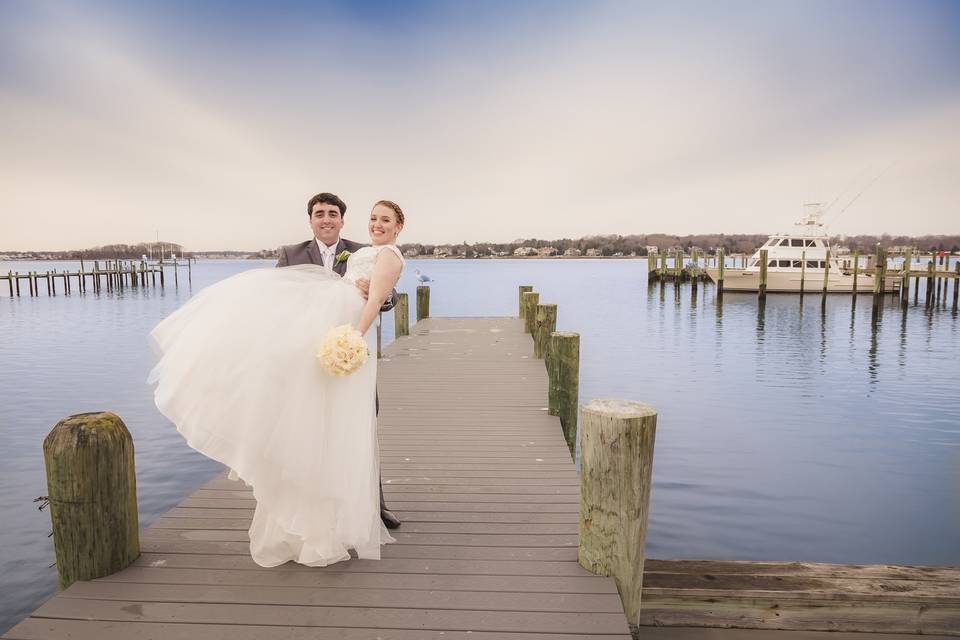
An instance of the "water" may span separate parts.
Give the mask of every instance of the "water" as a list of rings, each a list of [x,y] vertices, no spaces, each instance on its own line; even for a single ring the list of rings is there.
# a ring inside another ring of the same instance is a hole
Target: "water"
[[[411,264],[431,276],[431,309],[434,316],[516,315],[518,284],[533,284],[544,302],[559,303],[558,328],[582,333],[581,398],[614,397],[645,401],[659,410],[648,546],[648,557],[816,561],[820,562],[960,565],[960,397],[956,392],[960,321],[949,305],[928,311],[922,304],[902,310],[891,295],[875,319],[870,296],[830,296],[824,309],[820,296],[770,295],[762,308],[753,294],[726,294],[718,305],[713,285],[648,285],[644,260],[423,260]],[[38,511],[31,499],[46,493],[41,447],[43,438],[62,416],[88,411],[111,410],[123,417],[135,441],[141,521],[145,526],[219,471],[219,466],[188,449],[172,426],[154,408],[150,389],[144,382],[153,360],[145,338],[152,326],[190,297],[184,270],[178,289],[168,277],[166,289],[126,289],[120,293],[8,299],[0,282],[0,422],[6,440],[0,458],[0,633],[34,609],[57,588],[48,513]],[[272,267],[268,261],[202,261],[193,267],[193,291],[244,269]],[[77,264],[5,263],[0,269],[45,271]],[[398,288],[413,294],[416,284],[411,267]],[[393,340],[392,314],[384,314],[384,343]]]

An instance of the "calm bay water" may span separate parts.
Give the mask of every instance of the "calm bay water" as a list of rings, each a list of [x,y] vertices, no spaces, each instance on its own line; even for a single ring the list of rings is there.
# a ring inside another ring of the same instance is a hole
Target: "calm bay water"
[[[433,316],[516,315],[518,284],[533,284],[544,302],[559,303],[558,328],[582,333],[581,398],[614,397],[645,401],[659,410],[647,557],[817,561],[843,563],[960,565],[960,394],[956,393],[960,359],[960,318],[949,306],[930,310],[913,303],[904,311],[889,297],[879,316],[873,317],[870,297],[830,296],[822,307],[820,296],[771,295],[761,308],[755,295],[727,293],[718,305],[714,286],[648,285],[644,260],[572,260],[412,261],[397,289],[414,292],[413,266],[432,276],[431,309]],[[80,412],[110,410],[123,417],[135,441],[141,524],[147,525],[220,469],[188,448],[174,429],[157,411],[145,380],[153,360],[145,338],[152,327],[203,287],[245,269],[273,267],[264,261],[207,261],[194,265],[192,290],[183,270],[179,288],[126,290],[116,293],[10,299],[0,290],[0,424],[5,442],[0,458],[0,634],[33,609],[57,588],[48,512],[39,512],[31,499],[46,493],[41,444],[58,419]],[[2,263],[2,270],[43,271],[77,264]],[[392,314],[384,314],[384,342],[393,340]]]

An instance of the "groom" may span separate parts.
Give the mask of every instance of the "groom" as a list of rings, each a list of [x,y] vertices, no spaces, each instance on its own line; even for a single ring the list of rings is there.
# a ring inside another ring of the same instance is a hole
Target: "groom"
[[[301,264],[313,264],[322,266],[343,276],[346,270],[346,256],[367,245],[340,238],[340,232],[343,227],[347,205],[337,196],[330,193],[321,193],[312,197],[307,204],[307,211],[314,238],[299,244],[280,247],[277,267],[282,267]],[[383,523],[388,529],[396,529],[401,523],[398,517],[389,510],[385,504],[381,480],[380,493],[380,512]],[[380,311],[388,311],[393,308],[397,293],[393,290]],[[369,289],[369,280],[359,279],[356,284],[366,298]],[[379,405],[377,397],[377,411]]]

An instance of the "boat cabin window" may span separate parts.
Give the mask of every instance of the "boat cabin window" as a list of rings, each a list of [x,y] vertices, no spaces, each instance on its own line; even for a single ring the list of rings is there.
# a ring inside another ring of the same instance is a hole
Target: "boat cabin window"
[[[799,260],[796,260],[792,261],[792,266],[795,268],[800,268],[801,266],[801,261]]]
[[[792,265],[792,261],[790,260],[779,260],[779,266],[782,267],[791,267]]]
[[[768,267],[776,267],[777,265],[777,260],[769,260],[768,265]]]
[[[809,247],[813,247],[817,246],[816,241],[814,240],[805,240],[805,246]]]
[[[806,260],[806,268],[817,268],[817,261],[808,260],[807,262]]]
[[[779,246],[790,246],[790,239],[786,238],[785,238],[780,241]]]
[[[791,246],[796,247],[803,247],[804,245],[804,240],[802,239],[791,239]]]
[[[769,240],[762,246],[773,246],[777,244],[779,240],[780,239],[774,238]]]

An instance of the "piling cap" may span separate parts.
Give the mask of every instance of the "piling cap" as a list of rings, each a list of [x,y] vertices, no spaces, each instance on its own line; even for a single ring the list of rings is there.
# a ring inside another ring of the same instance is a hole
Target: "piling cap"
[[[657,415],[656,409],[649,405],[634,401],[614,399],[595,399],[586,404],[583,408],[584,413],[592,413],[612,418],[633,419],[648,417]]]

